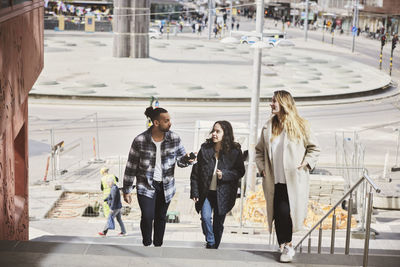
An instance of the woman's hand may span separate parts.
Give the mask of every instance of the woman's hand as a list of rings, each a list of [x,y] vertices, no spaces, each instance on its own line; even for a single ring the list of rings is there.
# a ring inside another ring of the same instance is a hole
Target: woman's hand
[[[192,198],[192,199],[196,204],[199,200],[199,198]]]
[[[306,166],[308,170],[309,168],[310,170],[308,163],[306,162],[302,162],[300,166],[297,167],[298,170],[304,169]]]
[[[218,179],[222,179],[222,171],[218,169],[217,168],[216,173]]]

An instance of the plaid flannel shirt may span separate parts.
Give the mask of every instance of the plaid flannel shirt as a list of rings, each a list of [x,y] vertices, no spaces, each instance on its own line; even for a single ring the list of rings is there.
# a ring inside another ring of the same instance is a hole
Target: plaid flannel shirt
[[[152,128],[150,128],[136,137],[132,143],[125,171],[123,185],[123,193],[131,193],[134,180],[136,176],[136,182],[137,194],[143,195],[148,197],[153,198],[155,193],[155,189],[152,185],[156,158],[156,147],[152,140],[151,131]],[[185,159],[186,153],[179,136],[175,133],[171,131],[167,131],[161,145],[161,154],[162,178],[166,203],[170,202],[176,191],[174,175],[175,163],[180,167],[186,167],[190,164]]]

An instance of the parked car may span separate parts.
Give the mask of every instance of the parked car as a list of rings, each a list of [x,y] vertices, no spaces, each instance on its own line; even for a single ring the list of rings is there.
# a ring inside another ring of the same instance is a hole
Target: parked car
[[[271,45],[275,46],[275,43],[279,40],[284,39],[286,35],[286,33],[275,31],[268,31],[263,33],[263,41]],[[248,35],[243,35],[240,40],[240,43],[243,44],[253,44],[261,39],[257,36],[253,36],[250,34]]]
[[[149,30],[149,38],[152,39],[162,39],[162,35],[158,30],[151,28]]]

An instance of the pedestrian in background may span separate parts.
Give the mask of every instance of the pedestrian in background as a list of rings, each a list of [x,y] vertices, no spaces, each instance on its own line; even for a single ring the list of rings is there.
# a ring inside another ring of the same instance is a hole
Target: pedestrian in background
[[[235,203],[237,192],[239,179],[244,176],[245,170],[240,145],[234,141],[234,136],[231,124],[227,121],[216,121],[210,133],[211,137],[202,144],[197,156],[197,163],[193,166],[191,174],[191,194],[190,198],[194,200],[196,211],[201,213],[201,225],[206,242],[206,248],[212,248],[217,249],[220,244],[224,228],[223,224],[227,213],[232,209]]]
[[[317,140],[314,136],[307,121],[299,115],[293,98],[289,92],[283,90],[279,91],[275,91],[270,104],[272,115],[263,127],[259,141],[256,147],[256,163],[260,173],[263,178],[263,188],[266,201],[267,214],[270,233],[272,233],[272,222],[274,221],[278,243],[282,253],[280,259],[281,262],[291,262],[295,253],[292,244],[292,235],[293,231],[302,230],[304,220],[307,214],[307,208],[309,192],[309,171],[315,167],[320,151]]]
[[[101,182],[101,187],[100,187],[103,192],[103,199],[107,198],[109,195],[111,191],[111,187],[109,187],[107,181],[109,177],[112,177],[114,179],[114,183],[116,183],[118,182],[118,178],[114,175],[113,174],[109,174],[109,168],[105,167],[104,167],[100,169],[100,174],[102,175]],[[108,203],[105,201],[103,201],[103,213],[106,218],[109,216],[110,210]]]
[[[133,188],[133,183],[136,176],[136,185],[138,202],[141,210],[141,220],[140,225],[144,246],[148,246],[152,244],[157,247],[162,246],[166,223],[166,216],[169,205],[176,191],[174,173],[176,163],[180,167],[188,167],[193,161],[185,154],[185,150],[178,135],[170,130],[171,125],[170,116],[166,109],[159,107],[158,108],[148,107],[144,114],[151,119],[152,125],[149,129],[137,136],[133,141],[131,146],[125,171],[123,187],[123,193],[124,199],[127,203],[131,203],[131,192]],[[154,234],[152,240],[153,225],[154,221]]]
[[[121,209],[122,207],[121,198],[118,186],[115,183],[114,177],[108,175],[107,180],[107,184],[111,189],[110,193],[105,200],[108,204],[110,208],[110,212],[108,216],[106,225],[105,226],[103,231],[98,233],[101,236],[106,236],[107,232],[111,229],[115,229],[115,225],[114,220],[116,218],[119,224],[121,231],[118,236],[125,236],[126,234],[126,230],[123,222],[121,216]]]

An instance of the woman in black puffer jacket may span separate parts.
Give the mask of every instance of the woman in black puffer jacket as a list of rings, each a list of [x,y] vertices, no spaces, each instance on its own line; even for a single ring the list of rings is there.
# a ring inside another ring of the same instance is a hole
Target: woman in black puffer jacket
[[[242,152],[238,143],[234,142],[234,137],[231,124],[227,121],[216,121],[210,133],[212,137],[208,139],[202,145],[197,157],[197,163],[193,166],[191,176],[191,199],[195,200],[195,205],[197,212],[201,212],[202,229],[207,243],[205,248],[218,248],[222,238],[224,220],[226,215],[234,206],[237,193],[238,181],[245,174],[245,169],[242,157]]]

